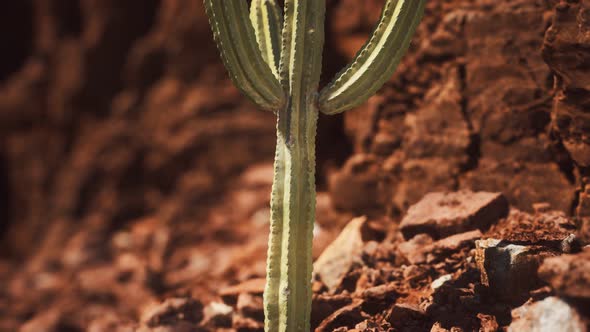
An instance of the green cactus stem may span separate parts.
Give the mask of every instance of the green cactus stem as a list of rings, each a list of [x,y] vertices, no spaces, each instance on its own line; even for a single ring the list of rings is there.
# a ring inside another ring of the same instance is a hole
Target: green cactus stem
[[[426,0],[387,0],[380,21],[368,41],[359,52],[351,64],[338,74],[332,83],[318,93],[324,37],[325,0],[285,0],[283,12],[276,0],[252,0],[249,12],[246,0],[203,0],[220,53],[234,84],[263,109],[274,111],[278,115],[274,179],[271,197],[271,215],[266,286],[264,295],[265,317],[265,331],[273,332],[309,331],[311,310],[312,234],[315,216],[315,141],[318,113],[335,114],[361,104],[379,89],[392,75],[409,45],[413,34],[422,16]]]
[[[256,38],[263,57],[277,78],[279,80],[278,72],[281,53],[281,45],[283,21],[282,10],[275,1],[255,0],[251,2],[250,14],[250,18],[256,34]]]

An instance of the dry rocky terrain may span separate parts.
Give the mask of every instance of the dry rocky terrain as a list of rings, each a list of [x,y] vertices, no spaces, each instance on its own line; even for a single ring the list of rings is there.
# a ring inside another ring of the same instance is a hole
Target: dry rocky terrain
[[[0,60],[0,332],[262,331],[262,306],[275,122],[273,114],[259,111],[233,88],[217,56],[200,0],[27,0],[7,2],[0,11],[0,41],[5,45]],[[431,0],[410,50],[391,81],[365,105],[338,117],[320,117],[318,136],[318,206],[314,242],[313,325],[316,331],[588,331],[590,316],[590,0]],[[378,19],[383,0],[328,0],[327,36],[323,82],[327,81],[355,54]]]

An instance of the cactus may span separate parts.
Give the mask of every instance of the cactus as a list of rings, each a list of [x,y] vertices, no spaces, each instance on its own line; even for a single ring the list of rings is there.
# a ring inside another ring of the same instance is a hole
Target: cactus
[[[422,17],[426,0],[386,0],[380,20],[369,39],[352,62],[338,74],[334,80],[318,93],[324,37],[325,0],[284,0],[283,12],[275,0],[252,0],[249,10],[246,0],[204,0],[211,27],[223,60],[234,84],[261,108],[275,112],[278,116],[274,179],[271,197],[271,215],[266,286],[264,295],[265,331],[310,331],[312,256],[312,235],[315,213],[315,141],[318,112],[329,114],[339,113],[363,103],[389,79],[409,46],[413,34]]]

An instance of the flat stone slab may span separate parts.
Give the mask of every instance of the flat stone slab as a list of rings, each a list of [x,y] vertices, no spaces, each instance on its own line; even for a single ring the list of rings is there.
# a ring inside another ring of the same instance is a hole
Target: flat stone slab
[[[315,274],[319,275],[322,281],[331,292],[335,291],[347,273],[354,264],[360,262],[364,244],[362,234],[362,228],[368,220],[364,217],[352,219],[349,223],[342,231],[338,237],[327,247],[314,264],[313,268]]]
[[[398,247],[400,253],[407,259],[410,264],[416,264],[437,262],[444,259],[449,252],[457,251],[464,247],[470,246],[474,246],[475,241],[481,238],[482,234],[480,230],[476,230],[454,235],[445,238],[434,242],[431,237],[425,234],[420,234],[416,236],[408,241],[401,243]]]
[[[443,238],[454,234],[461,233],[477,229],[484,230],[500,219],[508,215],[509,209],[509,204],[507,200],[501,193],[460,191],[451,193],[437,192],[426,194],[423,199],[411,207],[401,223],[401,230],[405,238],[409,239],[418,234],[426,233],[435,239]]]

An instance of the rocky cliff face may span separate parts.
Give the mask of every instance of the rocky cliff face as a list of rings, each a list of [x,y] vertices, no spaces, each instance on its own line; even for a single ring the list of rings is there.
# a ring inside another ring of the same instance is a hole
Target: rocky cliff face
[[[546,31],[543,49],[543,57],[554,73],[554,83],[555,94],[553,99],[551,131],[565,148],[576,165],[579,195],[575,201],[575,215],[582,219],[586,228],[590,228],[590,156],[590,48],[590,3],[585,1],[562,2],[556,5],[551,27]]]
[[[503,191],[514,206],[530,211],[534,202],[549,202],[553,207],[564,211],[573,212],[581,197],[579,193],[585,181],[588,151],[587,80],[587,56],[588,3],[575,1],[438,1],[429,4],[427,15],[411,52],[389,85],[365,106],[346,116],[346,130],[355,142],[355,153],[341,171],[332,177],[334,199],[340,207],[366,212],[372,210],[400,213],[429,191],[468,188],[479,190]],[[355,29],[341,28],[351,49],[356,46]],[[379,196],[380,200],[360,202],[344,188],[350,188],[352,193],[365,192],[367,197]],[[345,2],[354,8],[354,1]]]

